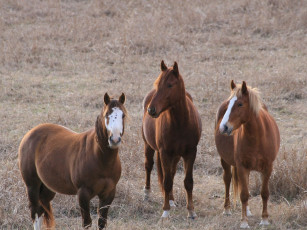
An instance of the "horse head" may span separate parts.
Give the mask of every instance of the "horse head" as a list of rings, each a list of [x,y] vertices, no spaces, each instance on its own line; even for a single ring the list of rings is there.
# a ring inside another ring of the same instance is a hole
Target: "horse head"
[[[110,148],[114,149],[118,148],[121,142],[121,138],[124,133],[124,131],[125,117],[127,113],[125,108],[124,105],[125,99],[125,95],[123,92],[121,96],[120,96],[118,100],[112,99],[111,99],[107,93],[104,96],[104,107],[103,111],[102,116],[105,119],[101,119],[101,122],[104,122],[104,125],[106,129],[109,146]]]
[[[161,62],[161,72],[154,84],[155,92],[149,105],[147,111],[149,115],[155,118],[159,117],[160,114],[171,107],[175,104],[180,100],[181,95],[185,95],[185,93],[182,94],[182,91],[185,91],[184,84],[182,78],[179,73],[178,65],[175,61],[173,67],[168,68],[165,64],[163,60]]]
[[[231,91],[232,89],[231,95],[228,100],[228,106],[226,111],[219,126],[219,130],[222,134],[231,135],[232,135],[233,131],[240,127],[240,126],[248,121],[250,117],[250,115],[252,111],[252,107],[250,101],[250,92],[255,89],[252,89],[247,86],[245,81],[243,81],[242,85],[237,86],[232,79],[231,84]]]

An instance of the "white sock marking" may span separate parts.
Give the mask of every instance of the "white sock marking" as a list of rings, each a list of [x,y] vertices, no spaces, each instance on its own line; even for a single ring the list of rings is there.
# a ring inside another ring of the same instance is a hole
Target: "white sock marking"
[[[269,219],[262,219],[259,225],[264,226],[268,226],[270,224],[268,220]]]
[[[247,215],[248,217],[253,216],[253,215],[250,210],[249,206],[247,206],[246,209]]]
[[[34,230],[40,230],[42,225],[43,220],[43,216],[40,216],[38,219],[38,214],[35,214],[35,218],[33,226],[34,228]]]
[[[223,132],[224,130],[224,125],[228,122],[231,111],[234,104],[237,99],[237,96],[234,96],[229,102],[229,104],[227,109],[220,124],[219,128],[220,132]]]
[[[165,210],[162,215],[161,217],[164,218],[168,218],[169,216],[170,211],[166,210]]]
[[[245,229],[249,229],[250,228],[247,221],[242,221],[240,225],[240,228]]]
[[[176,207],[176,205],[174,201],[173,200],[169,200],[169,203],[171,207]]]

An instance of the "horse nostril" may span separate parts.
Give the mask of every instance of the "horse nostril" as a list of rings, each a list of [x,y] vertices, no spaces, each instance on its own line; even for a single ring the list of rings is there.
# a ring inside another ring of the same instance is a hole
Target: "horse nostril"
[[[121,140],[121,137],[118,138],[118,144]]]
[[[110,142],[113,142],[112,136],[110,136],[109,139]]]
[[[155,107],[149,107],[148,109],[148,113],[151,115],[155,115],[156,114],[156,110]]]

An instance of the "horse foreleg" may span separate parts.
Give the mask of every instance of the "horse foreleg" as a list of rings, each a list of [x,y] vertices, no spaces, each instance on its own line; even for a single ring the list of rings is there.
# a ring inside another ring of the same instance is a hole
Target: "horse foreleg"
[[[238,175],[239,185],[241,189],[240,195],[240,199],[242,204],[242,214],[240,228],[249,228],[247,214],[247,210],[249,194],[248,187],[248,182],[249,170],[241,166],[238,166],[237,164]]]
[[[104,228],[106,226],[107,222],[107,216],[109,208],[115,196],[115,189],[108,194],[106,195],[101,194],[100,196],[99,194],[99,209],[98,211],[99,215],[98,224],[99,230]]]
[[[269,196],[269,181],[272,170],[272,167],[270,167],[266,172],[262,173],[262,184],[261,195],[263,203],[262,219],[260,223],[260,225],[269,225],[268,217],[267,204]]]
[[[87,189],[83,188],[80,188],[78,191],[78,196],[79,204],[81,209],[81,213],[83,221],[83,226],[84,228],[88,228],[91,227],[92,221],[90,215],[90,201],[91,197],[90,193]]]
[[[196,156],[196,150],[194,150],[194,151],[186,155],[188,156],[184,157],[184,162],[185,174],[184,185],[186,190],[187,204],[188,214],[188,218],[195,219],[197,216],[194,210],[193,197],[193,167]]]
[[[223,214],[226,215],[231,215],[230,206],[230,197],[229,199],[230,185],[232,176],[231,169],[231,165],[227,164],[221,157],[221,164],[222,166],[224,171],[223,178],[225,186],[225,197],[224,206],[224,210]]]
[[[180,156],[179,156],[173,160],[172,165],[171,173],[172,175],[172,179],[174,182],[175,173],[176,175],[177,165],[180,159]],[[174,201],[173,187],[172,189],[169,196],[169,202],[171,207],[176,207],[176,205]]]
[[[144,189],[144,198],[146,201],[149,197],[150,189],[150,182],[151,172],[153,167],[154,161],[153,159],[154,155],[154,151],[146,142],[144,147],[145,153],[145,165],[146,177],[146,181]]]
[[[169,199],[171,190],[172,192],[173,182],[171,166],[172,159],[167,155],[167,153],[160,152],[160,156],[162,169],[163,173],[163,184],[164,198],[164,202],[163,209],[164,211],[162,215],[162,218],[166,218],[169,217],[170,206]]]

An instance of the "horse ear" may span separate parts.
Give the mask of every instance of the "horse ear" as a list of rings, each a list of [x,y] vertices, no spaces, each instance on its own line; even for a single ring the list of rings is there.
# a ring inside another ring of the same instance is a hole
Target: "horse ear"
[[[119,98],[119,102],[122,104],[124,104],[125,100],[125,95],[123,92]]]
[[[243,81],[241,91],[242,89],[242,94],[247,94],[248,90],[247,91],[247,86],[245,81]]]
[[[163,71],[167,70],[167,66],[165,64],[163,59],[161,62],[161,71]]]
[[[177,62],[174,62],[173,69],[174,74],[177,76],[179,76],[179,73],[178,66]]]
[[[236,86],[236,85],[232,79],[231,84],[231,88],[232,90],[237,87]]]
[[[109,97],[108,93],[105,93],[104,97],[104,101],[105,105],[108,105],[110,101],[110,97]]]

